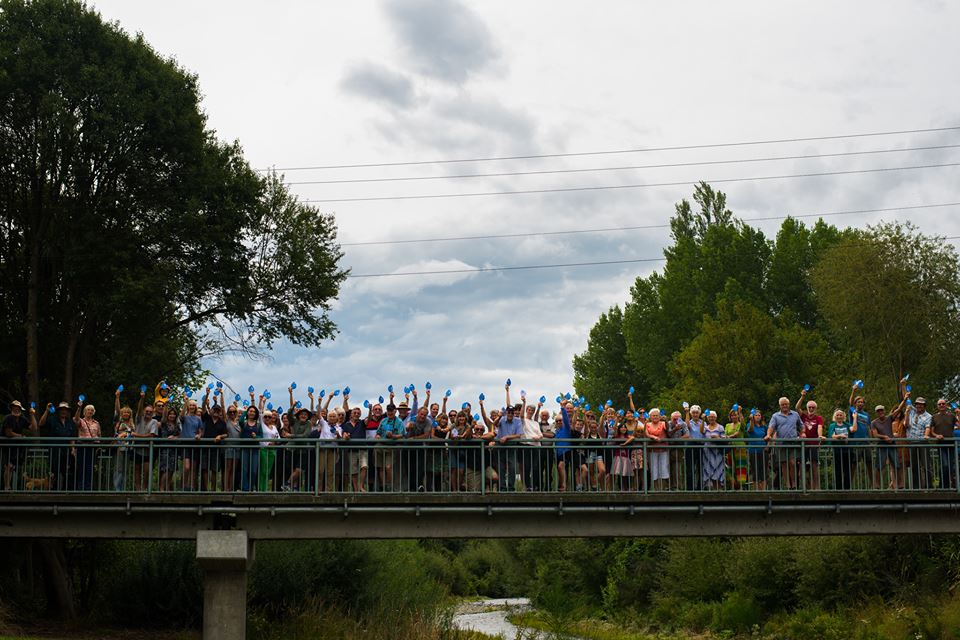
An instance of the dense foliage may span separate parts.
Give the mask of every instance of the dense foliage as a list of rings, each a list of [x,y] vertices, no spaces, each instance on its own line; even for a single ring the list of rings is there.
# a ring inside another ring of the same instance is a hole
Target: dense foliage
[[[452,637],[445,614],[454,596],[532,596],[542,625],[578,629],[577,620],[590,620],[586,627],[655,632],[735,633],[770,638],[834,637],[889,638],[942,638],[960,632],[960,602],[951,595],[960,582],[960,537],[908,536],[769,538],[579,539],[550,540],[292,541],[258,543],[249,582],[249,625],[254,637]],[[87,541],[70,546],[74,568],[85,577],[77,595],[83,602],[84,624],[107,627],[166,629],[196,628],[201,617],[202,591],[191,542]],[[42,612],[43,604],[26,591],[11,591],[9,578],[30,561],[20,542],[0,550],[0,596],[7,618],[23,621]]]
[[[340,255],[333,218],[293,199],[277,176],[258,173],[245,161],[239,143],[219,142],[202,112],[197,78],[172,60],[161,57],[140,36],[132,37],[76,0],[2,0],[0,8],[0,244],[0,401],[74,397],[78,391],[107,406],[118,381],[130,387],[147,380],[184,381],[196,372],[201,357],[230,350],[251,352],[280,338],[315,346],[336,331],[326,312],[345,275],[337,265]]]
[[[586,351],[573,357],[576,391],[590,401],[623,397],[630,386],[636,387],[639,405],[676,406],[684,400],[712,407],[728,407],[735,403],[773,409],[780,395],[794,396],[804,384],[814,385],[814,396],[825,409],[844,404],[852,379],[864,379],[868,392],[879,401],[895,399],[897,381],[908,371],[915,388],[927,395],[955,395],[960,389],[954,355],[960,347],[960,267],[954,247],[936,236],[923,234],[909,223],[889,223],[861,229],[839,229],[820,220],[810,227],[791,217],[784,220],[774,240],[736,218],[727,207],[725,195],[702,183],[692,195],[697,211],[685,200],[678,204],[671,222],[672,243],[664,252],[667,261],[661,271],[636,279],[624,308],[615,307],[602,313],[591,331]]]

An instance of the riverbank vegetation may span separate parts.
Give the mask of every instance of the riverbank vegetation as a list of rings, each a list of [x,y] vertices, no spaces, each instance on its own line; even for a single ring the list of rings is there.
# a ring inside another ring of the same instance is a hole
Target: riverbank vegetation
[[[859,638],[863,640],[955,638],[960,632],[960,600],[954,594],[960,581],[960,536],[911,536],[750,538],[356,541],[299,541],[258,543],[249,581],[249,637],[254,639],[305,638],[428,638],[464,640],[480,637],[452,628],[452,604],[466,597],[530,596],[536,609],[517,620],[525,625],[601,640],[660,637]],[[143,629],[191,632],[199,627],[203,595],[192,543],[147,541],[91,541],[67,545],[77,572],[75,578],[83,615],[73,628]],[[0,633],[27,632],[45,624],[43,592],[9,591],[0,575],[0,599],[5,604]],[[22,569],[14,541],[1,551],[0,574]]]

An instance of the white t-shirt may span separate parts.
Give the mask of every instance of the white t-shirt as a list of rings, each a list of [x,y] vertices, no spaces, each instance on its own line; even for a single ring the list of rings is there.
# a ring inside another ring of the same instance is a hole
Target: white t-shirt
[[[524,419],[523,421],[523,437],[524,441],[535,440],[535,442],[523,442],[523,444],[534,446],[541,446],[539,441],[543,436],[539,423],[531,419]]]
[[[261,436],[265,439],[279,439],[279,432],[275,425],[269,425],[261,421],[261,424],[263,436]],[[261,446],[268,446],[271,444],[267,442],[260,442]]]

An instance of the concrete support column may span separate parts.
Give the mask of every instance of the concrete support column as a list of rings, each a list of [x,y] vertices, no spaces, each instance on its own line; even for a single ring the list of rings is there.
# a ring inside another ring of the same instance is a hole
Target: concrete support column
[[[199,530],[197,534],[197,559],[204,573],[203,640],[244,640],[246,627],[246,601],[247,569],[253,559],[252,542],[248,540],[247,532],[242,530]]]

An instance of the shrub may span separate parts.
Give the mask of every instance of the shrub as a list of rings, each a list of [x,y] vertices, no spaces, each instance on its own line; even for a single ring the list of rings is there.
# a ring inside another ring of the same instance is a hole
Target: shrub
[[[759,624],[762,618],[762,613],[760,608],[753,599],[735,591],[728,594],[716,610],[712,628],[717,631],[732,631],[736,633],[742,633],[751,630],[754,626]]]

